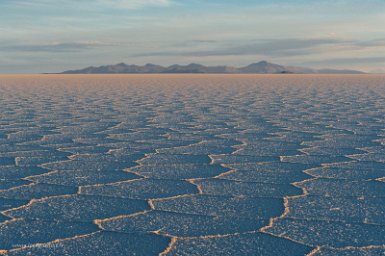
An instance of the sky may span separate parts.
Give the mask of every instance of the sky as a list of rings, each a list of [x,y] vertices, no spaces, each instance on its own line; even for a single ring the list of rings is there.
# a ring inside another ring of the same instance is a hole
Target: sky
[[[29,73],[60,72],[64,70],[119,63],[136,64],[153,63],[163,65],[198,63],[208,65],[223,65],[242,66],[263,60],[284,65],[318,68],[356,69],[368,72],[385,73],[385,0],[317,0],[129,0],[0,0],[0,73]]]

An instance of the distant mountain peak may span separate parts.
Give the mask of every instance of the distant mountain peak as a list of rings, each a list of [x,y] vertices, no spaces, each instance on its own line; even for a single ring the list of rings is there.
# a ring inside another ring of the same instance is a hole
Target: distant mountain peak
[[[159,67],[159,65],[156,65],[151,63],[147,63],[146,65],[145,63],[145,67]]]
[[[202,73],[243,74],[322,74],[362,74],[363,72],[352,70],[345,70],[323,69],[317,70],[308,68],[287,66],[271,63],[263,59],[262,61],[256,62],[243,67],[219,66],[206,66],[196,63],[191,63],[187,65],[182,65],[176,64],[166,67],[159,65],[148,63],[143,66],[133,65],[128,65],[124,62],[113,65],[109,65],[96,67],[92,66],[78,70],[71,70],[63,72],[63,74],[123,74],[144,73],[142,74],[151,73]]]

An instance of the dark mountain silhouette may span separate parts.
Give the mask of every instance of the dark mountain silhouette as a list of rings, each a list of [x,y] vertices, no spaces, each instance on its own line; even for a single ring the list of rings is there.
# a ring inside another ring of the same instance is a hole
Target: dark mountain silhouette
[[[287,69],[287,68],[283,66],[276,64],[270,63],[266,61],[262,61],[260,62],[251,64],[245,67],[242,67],[238,69],[240,72],[241,73],[281,73],[288,70]]]
[[[125,74],[170,73],[212,73],[235,74],[286,74],[290,73],[299,74],[360,74],[365,72],[353,70],[345,70],[323,69],[318,70],[314,69],[299,67],[284,66],[264,61],[259,61],[261,62],[251,64],[247,66],[238,68],[230,66],[206,66],[194,63],[187,65],[179,65],[177,64],[167,67],[151,64],[147,64],[143,66],[133,65],[128,65],[124,63],[120,63],[115,65],[110,65],[95,67],[89,67],[78,70],[71,70],[63,72],[62,74]]]

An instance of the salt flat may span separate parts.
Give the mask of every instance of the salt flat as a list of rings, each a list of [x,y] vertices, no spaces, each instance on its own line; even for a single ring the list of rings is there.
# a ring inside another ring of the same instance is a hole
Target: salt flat
[[[385,75],[203,75],[0,75],[0,253],[7,255],[295,255],[385,255],[385,249],[385,156]]]

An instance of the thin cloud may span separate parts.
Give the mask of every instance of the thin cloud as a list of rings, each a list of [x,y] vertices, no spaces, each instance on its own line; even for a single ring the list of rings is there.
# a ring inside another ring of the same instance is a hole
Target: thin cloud
[[[61,43],[39,44],[24,44],[10,45],[6,45],[0,46],[0,50],[14,51],[23,52],[55,52],[53,53],[60,52],[76,52],[97,47],[109,46],[111,45],[107,44],[96,42],[65,42]]]
[[[131,9],[137,9],[145,7],[158,6],[162,7],[163,6],[167,6],[171,4],[171,0],[98,0],[97,2],[106,6],[116,7],[120,8]]]
[[[380,46],[385,46],[385,38],[379,38],[381,39],[376,39],[364,41],[357,42],[356,45],[357,46],[366,47],[370,47],[375,46],[373,47]]]
[[[378,48],[385,47],[385,39],[375,39],[364,41],[355,41],[329,37],[327,38],[299,39],[287,38],[289,39],[277,39],[263,40],[246,44],[239,44],[235,42],[228,43],[217,41],[212,42],[206,49],[193,50],[185,48],[176,48],[172,50],[140,53],[129,56],[131,57],[148,57],[171,56],[198,57],[204,57],[237,56],[258,55],[270,57],[283,57],[302,56],[334,52],[339,51],[359,51],[372,48],[374,49]],[[195,46],[189,42],[191,47]]]
[[[317,39],[282,39],[262,40],[258,42],[248,44],[223,47],[218,49],[203,50],[195,51],[182,51],[174,50],[176,51],[155,52],[132,55],[132,57],[140,57],[163,56],[220,56],[243,55],[257,55],[280,56],[288,56],[305,54],[311,49],[319,46],[332,45],[346,43],[346,41],[337,39],[327,38],[321,38]]]
[[[34,7],[41,8],[52,6],[56,6],[60,5],[65,6],[70,6],[74,4],[78,7],[84,6],[89,8],[91,6],[98,6],[102,8],[108,8],[131,9],[138,9],[148,7],[157,7],[168,6],[171,4],[171,0],[81,0],[83,1],[75,0],[58,0],[54,1],[50,0],[33,0],[35,1],[27,0],[14,0],[10,1],[6,0],[4,2],[0,2],[0,5],[21,7],[32,8]]]
[[[323,59],[325,60],[310,61],[302,63],[304,65],[310,65],[329,64],[341,65],[346,64],[359,64],[378,63],[385,63],[385,56],[380,56],[376,57],[363,57],[339,58]]]

